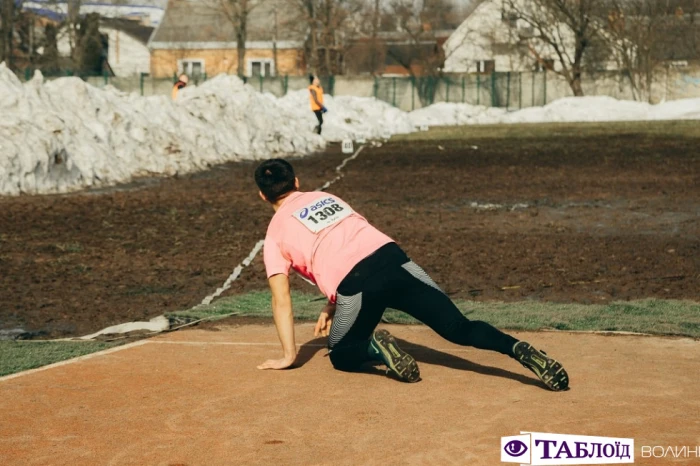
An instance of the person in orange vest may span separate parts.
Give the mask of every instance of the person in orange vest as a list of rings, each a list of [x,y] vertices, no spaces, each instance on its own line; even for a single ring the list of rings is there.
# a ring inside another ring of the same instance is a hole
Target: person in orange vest
[[[179,76],[178,80],[174,85],[172,91],[172,100],[176,100],[179,90],[187,86],[188,82],[188,76],[185,74],[183,74]]]
[[[310,75],[310,84],[308,88],[310,93],[310,101],[311,109],[317,117],[319,124],[315,127],[315,132],[320,135],[322,130],[323,118],[323,114],[328,111],[324,105],[324,94],[318,76]]]

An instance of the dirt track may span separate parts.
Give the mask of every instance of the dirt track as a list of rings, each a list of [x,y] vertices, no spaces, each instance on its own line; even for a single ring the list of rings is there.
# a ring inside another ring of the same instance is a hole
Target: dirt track
[[[544,389],[530,372],[502,355],[448,344],[423,326],[389,326],[419,361],[423,381],[407,385],[388,378],[377,369],[361,374],[334,371],[325,355],[323,339],[312,340],[313,325],[297,325],[297,341],[302,344],[298,368],[287,371],[258,372],[255,365],[280,353],[274,326],[261,326],[185,331],[138,342],[135,347],[0,381],[0,462],[4,465],[228,465],[232,464],[329,465],[454,465],[489,466],[500,464],[500,438],[525,431],[635,438],[635,465],[695,464],[696,459],[645,459],[640,456],[641,446],[697,446],[700,439],[697,361],[700,357],[700,342],[683,339],[673,339],[561,334],[515,334],[536,344],[561,360],[571,375],[571,391],[556,393]]]
[[[612,137],[441,141],[442,151],[432,142],[391,143],[377,149],[368,149],[346,167],[346,177],[331,189],[389,234],[452,295],[480,300],[539,300],[592,303],[650,297],[700,299],[700,161],[696,140],[629,135]],[[36,338],[83,334],[117,323],[146,318],[192,306],[220,285],[263,235],[272,212],[258,199],[252,178],[253,163],[225,165],[199,175],[167,180],[153,180],[117,190],[64,196],[0,198],[0,329],[20,327]],[[297,161],[296,166],[304,188],[315,188],[334,176],[333,168],[343,159],[337,146],[324,154]],[[259,257],[229,292],[235,293],[267,286]],[[293,286],[306,287],[299,279]]]

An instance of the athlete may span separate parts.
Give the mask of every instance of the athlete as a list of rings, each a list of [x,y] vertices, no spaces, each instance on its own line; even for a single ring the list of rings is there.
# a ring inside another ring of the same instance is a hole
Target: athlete
[[[323,120],[323,114],[328,111],[324,105],[324,94],[318,77],[312,75],[310,78],[309,93],[311,109],[315,115],[318,121],[318,124],[315,129],[315,132],[320,135],[322,130]]]
[[[269,225],[264,244],[264,261],[271,291],[274,320],[283,351],[283,358],[264,362],[258,369],[285,369],[293,364],[297,355],[288,272],[292,269],[318,286],[328,300],[317,321],[315,335],[327,336],[330,360],[335,368],[344,371],[358,371],[365,362],[377,361],[386,365],[388,373],[405,382],[416,382],[420,380],[419,368],[414,358],[399,347],[394,337],[385,330],[375,330],[387,306],[402,311],[424,323],[450,342],[498,352],[513,358],[535,373],[549,389],[556,391],[567,390],[569,381],[568,375],[560,363],[523,341],[519,341],[484,322],[468,320],[432,279],[389,237],[377,229],[339,197],[326,192],[301,192],[292,166],[286,160],[274,159],[263,162],[256,168],[255,175],[260,197],[271,205],[275,212]]]

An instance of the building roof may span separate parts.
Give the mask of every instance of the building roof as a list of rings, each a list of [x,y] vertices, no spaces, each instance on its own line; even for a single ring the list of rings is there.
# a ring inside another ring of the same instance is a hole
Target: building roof
[[[150,26],[145,26],[133,20],[112,18],[100,18],[100,27],[107,27],[121,31],[137,40],[145,45],[147,44],[155,28]]]
[[[224,0],[170,0],[162,22],[151,39],[150,45],[151,49],[170,48],[235,48],[236,32],[234,25],[219,6]],[[302,48],[306,35],[307,26],[290,0],[266,0],[255,7],[248,16],[247,48],[263,47],[263,43],[271,43],[275,38],[275,10],[277,19],[277,30],[276,39],[278,48]]]

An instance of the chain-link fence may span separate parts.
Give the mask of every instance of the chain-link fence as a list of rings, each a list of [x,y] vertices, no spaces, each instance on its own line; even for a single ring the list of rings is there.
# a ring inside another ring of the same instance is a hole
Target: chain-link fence
[[[382,77],[360,76],[329,76],[321,78],[325,93],[336,96],[375,97],[405,111],[409,111],[440,102],[461,103],[514,110],[529,107],[543,106],[556,99],[572,95],[569,85],[562,77],[552,72],[508,72],[478,73],[437,77]],[[169,95],[178,76],[155,78],[143,73],[136,77],[114,77],[107,75],[78,75],[95,87],[113,86],[119,90],[146,95]],[[660,100],[689,97],[700,97],[700,70],[687,69],[670,72],[660,75],[654,89],[654,94]],[[605,95],[620,99],[634,99],[626,73],[614,71],[605,71],[585,75],[583,81],[584,95]],[[306,89],[310,83],[307,76],[261,77],[241,78],[260,93],[270,93],[280,98],[290,92]],[[43,74],[48,79],[75,75],[69,70]],[[190,78],[190,83],[199,84],[209,79],[206,74]],[[25,80],[30,80],[34,72],[28,69],[17,74]]]

